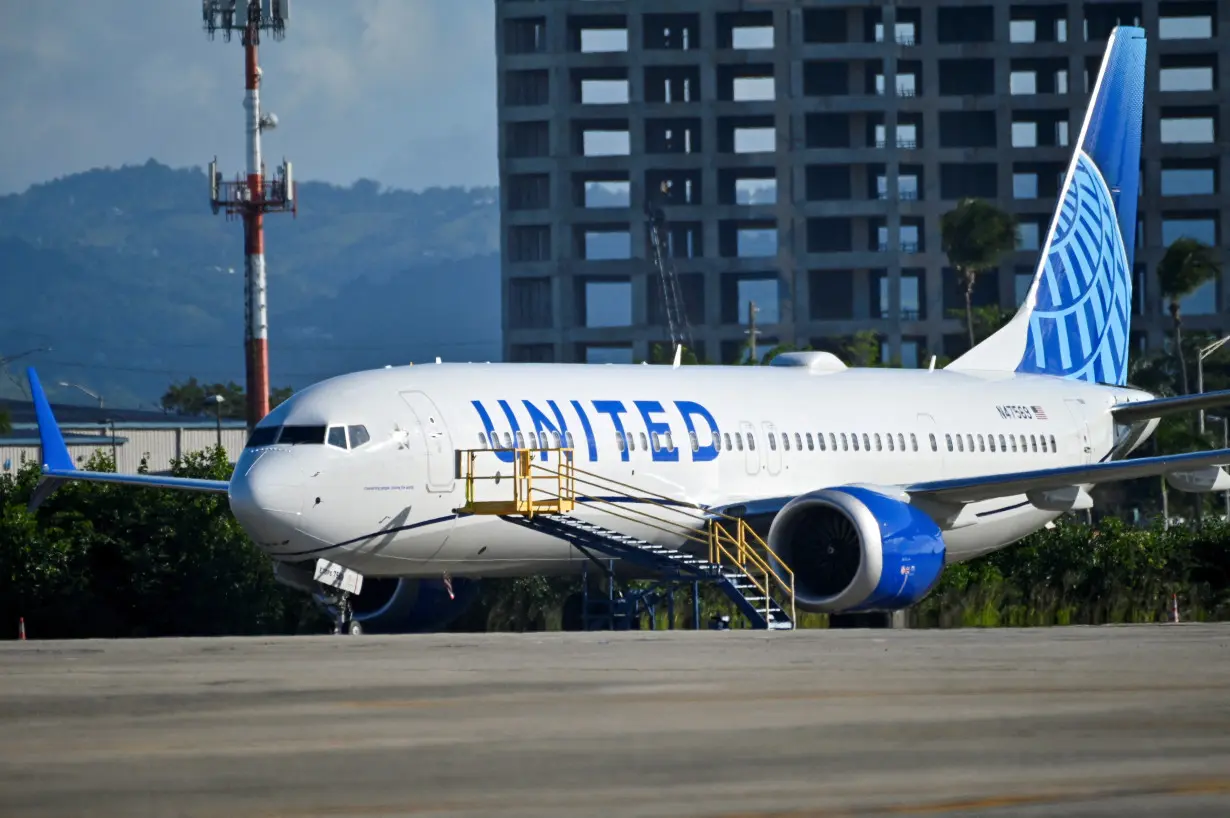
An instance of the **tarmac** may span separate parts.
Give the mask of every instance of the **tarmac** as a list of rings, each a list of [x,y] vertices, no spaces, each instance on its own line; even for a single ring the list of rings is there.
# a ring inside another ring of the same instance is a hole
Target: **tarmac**
[[[1230,625],[1177,624],[1127,627],[933,631],[667,632],[328,637],[2,643],[0,647],[0,816],[260,816],[722,816],[728,818],[827,816],[1230,816]]]

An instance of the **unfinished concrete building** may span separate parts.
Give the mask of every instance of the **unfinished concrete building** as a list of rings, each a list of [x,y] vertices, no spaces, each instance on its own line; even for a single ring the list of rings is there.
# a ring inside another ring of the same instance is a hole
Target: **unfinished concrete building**
[[[950,314],[964,303],[940,244],[940,217],[963,196],[983,196],[1019,216],[1019,252],[979,281],[976,304],[1017,305],[1033,271],[1108,34],[1119,23],[1143,25],[1150,38],[1133,332],[1136,347],[1160,344],[1170,325],[1153,270],[1167,243],[1183,234],[1217,245],[1230,205],[1224,186],[1228,157],[1217,147],[1230,79],[1230,39],[1220,28],[1230,17],[1230,2],[892,2],[865,0],[497,0],[505,358],[511,361],[639,361],[668,336],[643,218],[644,201],[670,183],[663,208],[695,346],[702,358],[731,362],[747,339],[748,301],[757,302],[761,349],[780,341],[831,349],[856,331],[870,329],[880,335],[884,359],[924,366],[930,353],[956,354],[965,347],[963,321]],[[1224,282],[1212,282],[1188,298],[1183,307],[1195,329],[1225,329]]]

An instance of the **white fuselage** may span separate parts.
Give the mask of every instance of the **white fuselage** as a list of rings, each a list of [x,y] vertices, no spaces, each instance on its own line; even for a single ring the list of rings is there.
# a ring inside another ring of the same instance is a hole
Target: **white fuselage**
[[[359,372],[325,381],[298,393],[263,420],[260,427],[363,426],[371,440],[352,449],[316,444],[257,446],[244,451],[231,482],[231,507],[256,542],[276,559],[294,561],[323,557],[369,576],[483,576],[566,573],[577,570],[587,558],[563,541],[491,516],[457,516],[465,500],[465,481],[457,477],[457,450],[490,448],[492,431],[499,445],[524,446],[555,442],[554,430],[570,434],[577,468],[632,487],[574,512],[614,530],[673,546],[685,540],[610,512],[644,492],[707,507],[794,496],[818,489],[854,483],[891,487],[929,481],[1094,463],[1110,455],[1116,436],[1109,408],[1117,402],[1151,397],[1136,390],[1047,377],[991,373],[870,369],[811,372],[805,367],[759,367],[491,364],[438,364]],[[948,561],[967,559],[1010,544],[1053,520],[1059,512],[1038,510],[1021,494],[973,504],[944,535]],[[477,484],[478,500],[512,499],[512,465],[489,450],[478,458],[478,472],[504,478]],[[652,506],[652,512],[685,523],[690,519]],[[716,447],[706,414],[714,420],[720,439]],[[679,402],[692,421],[693,439]],[[666,450],[667,429],[675,451]]]

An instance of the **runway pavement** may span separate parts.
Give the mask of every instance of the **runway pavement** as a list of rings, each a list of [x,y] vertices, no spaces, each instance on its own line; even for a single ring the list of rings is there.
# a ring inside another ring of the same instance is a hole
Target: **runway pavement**
[[[484,816],[858,816],[949,815],[1230,816],[1230,626],[1182,625],[1027,630],[606,633],[0,643],[0,816]]]

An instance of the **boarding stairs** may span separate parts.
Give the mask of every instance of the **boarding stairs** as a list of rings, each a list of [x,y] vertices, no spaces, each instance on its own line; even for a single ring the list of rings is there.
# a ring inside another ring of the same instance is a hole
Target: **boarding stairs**
[[[600,566],[602,557],[617,559],[643,569],[665,583],[691,582],[713,584],[727,596],[753,629],[792,630],[795,618],[794,575],[743,519],[712,512],[700,506],[661,496],[576,468],[571,449],[513,449],[512,499],[478,499],[480,481],[498,481],[497,476],[478,473],[477,464],[482,457],[494,459],[495,451],[488,449],[459,451],[459,477],[466,485],[466,503],[457,513],[490,515],[565,540]],[[692,548],[663,545],[598,524],[593,518],[630,521],[640,530],[659,531]],[[585,520],[573,514],[579,505],[590,512]],[[544,453],[556,462],[541,462]]]

